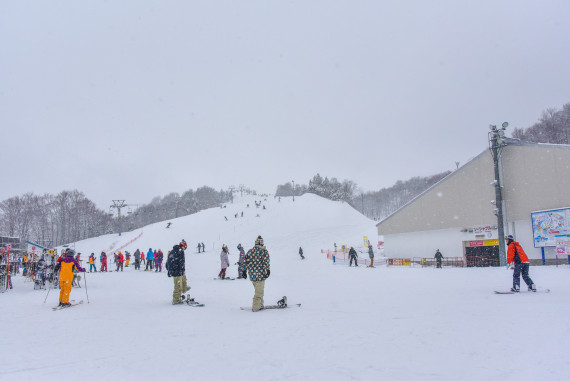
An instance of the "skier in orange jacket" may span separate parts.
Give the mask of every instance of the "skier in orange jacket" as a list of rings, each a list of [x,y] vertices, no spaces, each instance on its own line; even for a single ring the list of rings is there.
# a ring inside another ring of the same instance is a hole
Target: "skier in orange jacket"
[[[69,302],[69,296],[71,291],[73,278],[74,274],[73,270],[75,268],[81,272],[87,271],[83,268],[82,268],[74,257],[75,252],[72,249],[68,248],[65,253],[65,257],[56,265],[55,269],[56,273],[59,269],[59,279],[61,291],[60,290],[59,306],[63,307],[67,307],[71,305]]]
[[[507,257],[507,263],[510,264],[514,262],[513,285],[510,291],[516,292],[520,292],[520,277],[522,271],[522,276],[530,291],[536,292],[536,287],[529,275],[529,265],[530,265],[528,257],[519,243],[515,241],[512,235],[508,235],[506,238],[508,246]]]

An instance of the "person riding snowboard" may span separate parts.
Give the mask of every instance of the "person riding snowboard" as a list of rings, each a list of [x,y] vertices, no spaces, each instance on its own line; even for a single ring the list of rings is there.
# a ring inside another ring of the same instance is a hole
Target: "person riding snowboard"
[[[82,268],[74,257],[74,251],[68,247],[65,252],[65,257],[58,263],[54,269],[54,273],[55,272],[59,271],[60,292],[59,303],[58,307],[68,307],[72,304],[69,301],[69,297],[72,287],[72,283],[74,275],[74,270],[76,269],[81,272],[85,272],[86,270]]]
[[[228,255],[229,250],[225,244],[223,244],[221,253],[220,254],[221,265],[221,269],[218,275],[219,280],[220,279],[226,279],[226,269],[230,266],[229,262]]]
[[[508,246],[507,257],[507,263],[509,264],[514,263],[513,282],[512,292],[520,292],[520,276],[522,271],[522,276],[530,291],[536,292],[536,287],[529,275],[529,259],[519,243],[515,241],[512,235],[506,237]]]
[[[358,256],[356,250],[351,246],[349,253],[350,260],[349,261],[349,267],[353,266],[352,265],[353,260],[354,260],[356,268],[358,265],[358,259],[357,261]]]
[[[181,300],[182,293],[186,292],[191,288],[187,286],[187,280],[185,274],[185,261],[184,250],[187,246],[184,241],[177,245],[174,245],[168,257],[166,264],[167,273],[168,277],[173,277],[174,285],[172,304],[174,305],[183,303]]]
[[[245,262],[246,269],[255,290],[252,306],[252,311],[256,312],[263,308],[263,301],[265,281],[270,275],[270,257],[268,251],[264,245],[263,237],[258,236],[255,242],[255,246],[246,253]]]

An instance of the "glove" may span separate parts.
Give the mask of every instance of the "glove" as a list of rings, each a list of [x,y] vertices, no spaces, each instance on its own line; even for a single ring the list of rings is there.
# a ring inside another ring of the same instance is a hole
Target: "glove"
[[[267,278],[270,276],[270,272],[269,268],[266,272],[266,276]]]

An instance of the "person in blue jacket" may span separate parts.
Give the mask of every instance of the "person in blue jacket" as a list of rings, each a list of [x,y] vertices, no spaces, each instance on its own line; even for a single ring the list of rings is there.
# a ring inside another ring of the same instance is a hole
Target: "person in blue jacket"
[[[150,247],[146,255],[146,267],[144,271],[149,271],[149,266],[151,271],[152,269],[152,263],[154,259],[154,253],[152,249]]]

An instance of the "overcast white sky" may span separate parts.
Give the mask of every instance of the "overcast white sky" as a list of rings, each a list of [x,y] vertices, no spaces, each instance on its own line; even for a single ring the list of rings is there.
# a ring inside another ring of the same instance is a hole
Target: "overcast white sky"
[[[530,127],[547,107],[559,108],[570,101],[570,1],[479,0],[475,1],[324,1],[164,1],[14,1],[0,0],[0,56],[1,200],[28,192],[53,193],[76,188],[105,209],[113,199],[123,199],[132,204],[148,203],[152,197],[206,185],[219,189],[242,184],[262,192],[274,193],[277,185],[289,181],[305,184],[315,174],[353,180],[365,191],[391,186],[395,181],[455,169],[455,160],[464,163],[486,149],[488,125],[508,121],[512,127]]]

